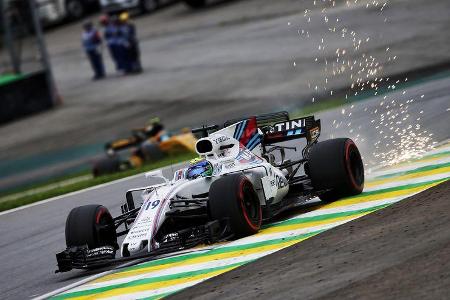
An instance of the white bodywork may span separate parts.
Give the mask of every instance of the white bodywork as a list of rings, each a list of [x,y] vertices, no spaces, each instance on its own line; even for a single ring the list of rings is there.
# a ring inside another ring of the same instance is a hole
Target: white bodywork
[[[266,201],[270,200],[271,204],[280,202],[288,193],[289,187],[285,174],[261,157],[262,146],[258,143],[251,151],[244,147],[237,139],[233,138],[233,134],[240,123],[236,123],[197,141],[197,145],[203,141],[211,142],[213,148],[206,152],[202,151],[198,154],[212,163],[214,169],[213,175],[208,177],[202,177],[190,180],[185,177],[186,169],[177,170],[172,180],[165,179],[165,183],[149,187],[143,192],[142,197],[143,202],[139,213],[133,225],[122,243],[121,250],[122,256],[124,256],[124,245],[127,244],[128,255],[133,255],[147,247],[148,252],[159,248],[159,244],[153,239],[165,220],[166,212],[171,211],[171,199],[182,197],[190,199],[195,195],[207,194],[212,183],[225,174],[241,172],[251,181],[259,197],[262,206],[266,205]],[[151,172],[146,175],[152,177],[162,177],[162,172]],[[261,131],[257,128],[259,136]]]

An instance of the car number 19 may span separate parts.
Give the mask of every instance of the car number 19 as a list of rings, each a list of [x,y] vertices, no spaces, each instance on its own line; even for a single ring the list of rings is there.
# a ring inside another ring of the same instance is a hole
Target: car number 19
[[[161,200],[156,200],[154,201],[148,201],[146,205],[145,210],[152,209],[154,209],[159,205],[160,201]]]

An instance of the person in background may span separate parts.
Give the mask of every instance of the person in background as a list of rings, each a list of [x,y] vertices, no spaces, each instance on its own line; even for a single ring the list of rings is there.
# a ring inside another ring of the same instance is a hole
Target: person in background
[[[94,76],[93,79],[96,80],[101,79],[105,77],[105,70],[101,50],[102,41],[99,32],[95,28],[91,22],[86,22],[83,26],[82,40],[82,44],[90,62],[94,72]]]
[[[103,27],[103,36],[106,42],[111,58],[115,65],[117,71],[122,71],[124,67],[123,66],[119,56],[120,52],[119,47],[120,47],[119,43],[118,32],[117,16],[108,17],[108,15],[102,15],[100,18],[100,23]]]
[[[140,60],[140,54],[135,25],[129,21],[129,14],[126,12],[120,14],[119,19],[120,20],[119,33],[122,39],[122,43],[125,47],[126,73],[138,73],[142,71],[142,68]]]

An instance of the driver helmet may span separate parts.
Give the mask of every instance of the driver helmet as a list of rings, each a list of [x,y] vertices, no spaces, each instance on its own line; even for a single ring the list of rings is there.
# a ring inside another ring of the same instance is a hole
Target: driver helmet
[[[211,163],[205,159],[201,158],[197,158],[190,161],[189,166],[186,173],[186,178],[189,179],[194,179],[199,177],[203,177],[210,176],[213,174],[213,167]]]

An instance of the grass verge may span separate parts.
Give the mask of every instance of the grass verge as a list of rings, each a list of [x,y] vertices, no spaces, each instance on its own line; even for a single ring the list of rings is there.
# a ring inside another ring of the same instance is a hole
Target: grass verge
[[[139,168],[124,171],[108,175],[93,178],[89,178],[69,184],[61,186],[54,186],[56,187],[42,192],[30,193],[26,192],[48,185],[48,183],[44,183],[38,186],[34,186],[33,188],[20,192],[25,195],[12,200],[1,200],[6,197],[0,198],[0,212],[36,202],[46,199],[62,195],[94,186],[112,181],[130,176],[151,170],[160,168],[185,161],[196,157],[196,154],[192,153],[181,154],[167,157],[157,162],[147,164]],[[52,185],[59,181],[52,180]],[[64,180],[69,179],[66,176]]]
[[[304,107],[300,109],[294,111],[290,113],[290,118],[298,118],[306,116],[312,115],[317,112],[326,110],[334,108],[350,103],[351,101],[346,100],[343,98],[337,98],[318,103],[311,104]]]
[[[82,177],[86,177],[90,172],[83,172],[54,179],[25,188],[21,188],[20,190],[12,191],[0,196],[0,211],[3,211],[42,200],[72,192],[97,185],[137,174],[142,172],[167,166],[171,164],[182,162],[197,156],[193,153],[189,153],[170,157],[155,163],[148,164],[140,168],[117,173],[96,178],[88,178],[85,180],[74,180],[74,183],[58,186],[60,182],[70,182],[70,180]],[[322,111],[335,108],[350,103],[367,99],[374,96],[371,91],[344,99],[344,97],[331,99],[324,99],[320,101],[301,108],[290,113],[291,118],[297,118],[313,114]],[[417,84],[450,76],[450,72],[447,71],[410,81],[400,83],[397,89],[404,88]],[[381,87],[377,92],[378,96],[391,92],[389,86]],[[53,185],[57,187],[41,192],[32,193],[31,190],[38,190],[43,187],[47,187]],[[4,200],[11,196],[17,194],[25,194],[13,200]]]
[[[140,168],[134,169],[94,178],[89,176],[90,172],[86,171],[51,179],[42,183],[34,184],[25,188],[16,189],[8,192],[0,196],[0,212],[36,202],[94,186],[130,176],[151,170],[156,169],[191,159],[197,156],[193,153],[186,153],[169,157],[157,162],[147,164]],[[292,118],[296,118],[312,114],[321,111],[337,107],[347,103],[345,99],[337,98],[332,100],[312,104],[290,113]]]

